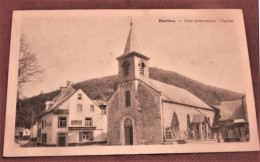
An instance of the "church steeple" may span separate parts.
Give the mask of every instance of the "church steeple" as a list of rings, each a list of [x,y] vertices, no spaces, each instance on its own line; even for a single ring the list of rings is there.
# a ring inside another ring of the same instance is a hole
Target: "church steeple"
[[[125,49],[123,55],[122,55],[118,57],[117,58],[119,64],[118,65],[119,70],[118,74],[121,81],[124,81],[136,79],[149,78],[149,68],[148,63],[149,57],[146,56],[140,53],[138,46],[138,45],[134,32],[133,27],[133,23],[131,18],[130,24],[130,28],[128,36],[126,43]]]
[[[124,56],[125,55],[131,52],[137,52],[136,50],[138,49],[138,45],[135,35],[133,28],[133,24],[132,17],[130,23],[130,28],[126,44],[124,52]]]

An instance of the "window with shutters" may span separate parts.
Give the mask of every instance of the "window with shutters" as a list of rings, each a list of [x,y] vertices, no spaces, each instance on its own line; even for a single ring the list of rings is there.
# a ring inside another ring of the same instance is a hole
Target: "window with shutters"
[[[125,100],[126,106],[131,106],[130,96],[130,92],[128,91],[126,91],[125,94]]]
[[[143,76],[144,75],[145,65],[143,61],[142,60],[139,64],[139,71],[141,76]]]
[[[59,117],[58,120],[58,127],[61,128],[66,128],[66,124],[67,122],[66,117]]]
[[[130,64],[127,60],[125,60],[122,65],[122,67],[124,72],[124,76],[128,76],[129,72],[129,68]]]

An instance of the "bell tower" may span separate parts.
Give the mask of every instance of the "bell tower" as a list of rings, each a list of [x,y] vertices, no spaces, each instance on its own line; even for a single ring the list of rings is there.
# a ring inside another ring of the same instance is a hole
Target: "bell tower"
[[[139,48],[137,42],[133,28],[133,24],[132,19],[130,23],[130,28],[124,52],[122,56],[117,57],[118,63],[118,73],[120,80],[120,81],[124,81],[138,79],[149,78],[149,70],[148,61],[150,58],[138,52]]]

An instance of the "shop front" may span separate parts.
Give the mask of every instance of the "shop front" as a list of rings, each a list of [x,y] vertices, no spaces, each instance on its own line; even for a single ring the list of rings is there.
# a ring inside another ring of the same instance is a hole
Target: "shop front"
[[[96,127],[69,127],[69,134],[68,132],[69,140],[69,146],[82,145],[86,145],[93,144],[105,141],[103,137],[103,130],[101,129],[96,129]]]

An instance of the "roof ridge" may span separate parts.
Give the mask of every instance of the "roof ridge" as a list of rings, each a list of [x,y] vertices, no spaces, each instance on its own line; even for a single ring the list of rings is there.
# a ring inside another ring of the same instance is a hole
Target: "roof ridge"
[[[188,96],[194,97],[192,98],[196,98],[196,100],[199,100],[203,105],[204,106],[200,105],[201,106],[197,105],[193,105],[194,106],[197,106],[202,108],[206,108],[209,109],[209,108],[213,109],[213,108],[201,99],[198,96],[183,88],[178,87],[174,85],[163,82],[153,79],[149,78],[149,80],[156,83],[161,84],[164,86],[171,86],[171,87],[186,93],[190,95]],[[166,92],[161,91],[162,94],[169,99],[172,100],[169,96],[164,93]],[[160,88],[155,85],[155,87],[158,89],[162,89]],[[186,104],[191,105],[193,104],[189,103],[184,103]],[[183,102],[177,101],[174,102],[178,102],[178,103],[180,102],[181,103]],[[186,97],[188,97],[187,95]]]
[[[59,104],[59,101],[60,103],[63,96],[64,96],[71,86],[71,89],[72,87],[74,91],[77,91],[70,85],[67,87],[66,88],[59,96],[61,97],[58,97],[58,98],[55,102],[46,112],[50,111],[51,109],[55,108],[55,106]],[[67,95],[69,96],[72,94]],[[73,91],[72,95],[74,93]]]

